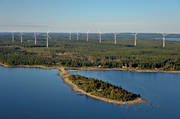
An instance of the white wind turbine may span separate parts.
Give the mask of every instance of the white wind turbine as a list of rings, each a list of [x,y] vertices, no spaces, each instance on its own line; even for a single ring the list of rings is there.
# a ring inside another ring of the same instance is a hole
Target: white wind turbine
[[[72,40],[72,33],[70,31],[69,36],[69,40]]]
[[[102,39],[101,32],[99,32],[99,43],[102,43]]]
[[[117,35],[115,31],[114,36],[114,43],[116,46],[117,42]]]
[[[49,32],[47,32],[47,42],[46,46],[48,49],[49,45],[49,40],[48,42],[49,38]]]
[[[34,33],[35,45],[37,44],[37,39],[36,32],[34,32]]]
[[[12,42],[14,42],[14,32],[11,33],[12,37]]]
[[[164,33],[162,34],[163,38],[163,48],[165,48],[166,44],[165,42],[166,38],[166,34]]]
[[[79,33],[77,31],[77,40],[79,40]]]
[[[87,39],[86,39],[88,43],[89,37],[89,30],[87,33]]]
[[[135,33],[135,37],[134,46],[137,46],[137,34],[139,33]]]
[[[23,41],[23,33],[21,31],[20,35],[21,45]]]

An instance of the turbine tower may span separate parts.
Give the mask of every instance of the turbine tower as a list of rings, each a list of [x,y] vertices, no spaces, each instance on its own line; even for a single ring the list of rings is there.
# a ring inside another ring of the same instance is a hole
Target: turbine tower
[[[134,46],[138,45],[137,44],[137,33],[135,33],[135,37]]]
[[[21,45],[23,41],[22,34],[23,33],[20,33]]]
[[[47,31],[47,42],[46,46],[48,49],[49,45],[48,43],[49,37],[49,33]]]
[[[11,33],[12,37],[12,42],[14,42],[14,33],[13,32]]]
[[[103,42],[102,41],[101,32],[99,32],[99,43]]]
[[[117,42],[117,35],[118,34],[114,33],[114,43],[116,46]]]
[[[87,32],[87,43],[89,39],[89,34],[88,33],[90,32]]]
[[[71,35],[71,31],[69,34],[69,40],[73,39],[72,38]]]
[[[166,37],[165,33],[162,34],[163,38],[163,48],[165,48],[166,44],[165,43]]]
[[[77,40],[79,40],[79,33],[77,31]]]
[[[34,33],[35,45],[38,43],[36,43],[37,41],[36,32],[34,32]]]

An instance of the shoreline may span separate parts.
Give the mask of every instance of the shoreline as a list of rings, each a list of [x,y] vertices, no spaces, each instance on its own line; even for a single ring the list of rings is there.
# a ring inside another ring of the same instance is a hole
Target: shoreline
[[[109,70],[114,71],[112,70],[117,71],[123,71],[138,72],[142,72],[149,73],[147,72],[152,73],[180,73],[180,71],[170,71],[158,70],[144,69],[145,70],[141,69],[132,69],[126,68],[128,69],[118,68],[106,68],[90,67],[64,67],[64,69],[69,70],[74,70],[89,71],[107,71]],[[58,68],[60,67],[58,66],[52,66],[36,65],[17,65],[13,66],[6,64],[4,64],[0,62],[0,66],[2,66],[8,68],[14,68],[18,67],[27,68],[35,68],[50,69],[55,69],[62,70]]]
[[[159,70],[145,69],[135,69],[125,68],[127,69],[119,68],[105,68],[91,67],[63,67],[69,70],[80,70],[84,71],[82,70],[87,71],[106,71],[110,70],[114,71],[112,70],[117,71],[123,71],[138,72],[143,72],[158,73],[180,73],[180,71],[169,71]]]
[[[56,66],[51,66],[37,65],[17,65],[13,66],[1,63],[0,62],[0,66],[2,66],[8,68],[35,68],[48,69],[56,69],[61,70],[60,67]]]
[[[62,77],[62,80],[71,87],[74,91],[79,92],[82,94],[98,100],[109,103],[114,104],[120,105],[127,104],[129,105],[134,104],[141,104],[146,102],[147,101],[141,98],[138,98],[134,100],[125,102],[116,100],[114,100],[102,97],[96,96],[86,92],[83,90],[79,88],[78,87],[78,86],[73,83],[68,78],[70,75],[65,69],[64,67],[52,66],[35,65],[23,65],[11,66],[6,64],[0,63],[1,66],[8,68],[15,68],[19,67],[30,68],[35,68],[50,69],[59,69],[57,70],[62,71],[57,74],[61,77]]]

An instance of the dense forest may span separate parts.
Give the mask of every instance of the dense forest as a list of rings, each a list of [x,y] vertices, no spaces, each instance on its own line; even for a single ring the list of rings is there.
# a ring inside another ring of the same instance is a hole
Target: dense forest
[[[87,78],[79,75],[71,75],[69,79],[81,89],[84,90],[84,91],[96,96],[107,98],[120,101],[130,101],[135,99],[139,97],[141,96],[139,95],[133,94],[125,90],[119,86],[115,86],[107,82],[105,82],[91,78]]]
[[[137,47],[134,46],[133,36],[130,34],[121,34],[117,35],[117,43],[115,46],[113,43],[113,34],[106,34],[102,36],[102,42],[103,43],[99,44],[97,34],[89,34],[89,42],[86,42],[86,34],[79,34],[79,39],[77,42],[75,34],[72,34],[72,40],[70,41],[67,33],[62,34],[50,33],[49,48],[46,48],[46,37],[43,33],[37,35],[37,45],[34,44],[33,34],[29,33],[23,35],[23,43],[21,44],[18,33],[14,34],[16,40],[12,43],[11,34],[5,33],[0,34],[0,62],[12,65],[61,65],[67,67],[89,67],[112,68],[139,69],[176,70],[180,70],[180,42],[176,41],[166,41],[166,47],[162,49],[162,41],[157,38],[161,38],[161,34],[139,34],[137,41]],[[173,34],[168,36],[179,37]]]
[[[11,65],[53,65],[55,62],[50,58],[45,57],[41,56],[37,56],[30,53],[25,52],[21,51],[19,51],[18,47],[17,49],[15,48],[0,48],[0,62],[3,63]]]

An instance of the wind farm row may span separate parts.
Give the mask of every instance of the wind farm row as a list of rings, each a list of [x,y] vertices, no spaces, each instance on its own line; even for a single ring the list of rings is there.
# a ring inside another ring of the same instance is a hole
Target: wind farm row
[[[102,32],[96,33],[88,33],[90,32],[85,33],[75,32],[77,33],[71,32],[67,33],[58,33],[60,34],[64,34],[66,35],[66,39],[70,41],[75,40],[80,41],[80,39],[82,36],[83,33],[83,40],[87,41],[85,42],[90,42],[91,36],[92,35],[96,35],[98,40],[99,44],[102,44],[103,42],[103,38],[106,38],[107,34],[111,37],[109,38],[112,42],[112,44],[117,45],[117,43],[123,33],[100,33]],[[50,34],[53,34],[53,32],[31,32],[31,40],[34,40],[34,43],[35,47],[37,45],[37,41],[39,36],[41,37],[40,35],[44,36],[44,40],[46,40],[46,46],[48,49],[49,45],[49,40],[53,39],[53,36]],[[11,37],[13,43],[14,42],[16,41],[15,39],[20,39],[20,41],[21,45],[24,41],[23,42],[23,37],[25,37],[27,33],[25,32],[8,32],[9,38]],[[163,33],[155,33],[153,34],[158,36],[153,37],[153,39],[157,39],[162,40],[162,47],[165,48],[166,46],[166,37],[171,34]],[[127,33],[134,41],[133,45],[135,48],[138,44],[137,43],[137,39],[138,41],[139,37],[147,37],[145,36],[146,35],[142,36],[143,33]],[[16,34],[16,38],[15,37]],[[11,36],[10,35],[11,33]]]

